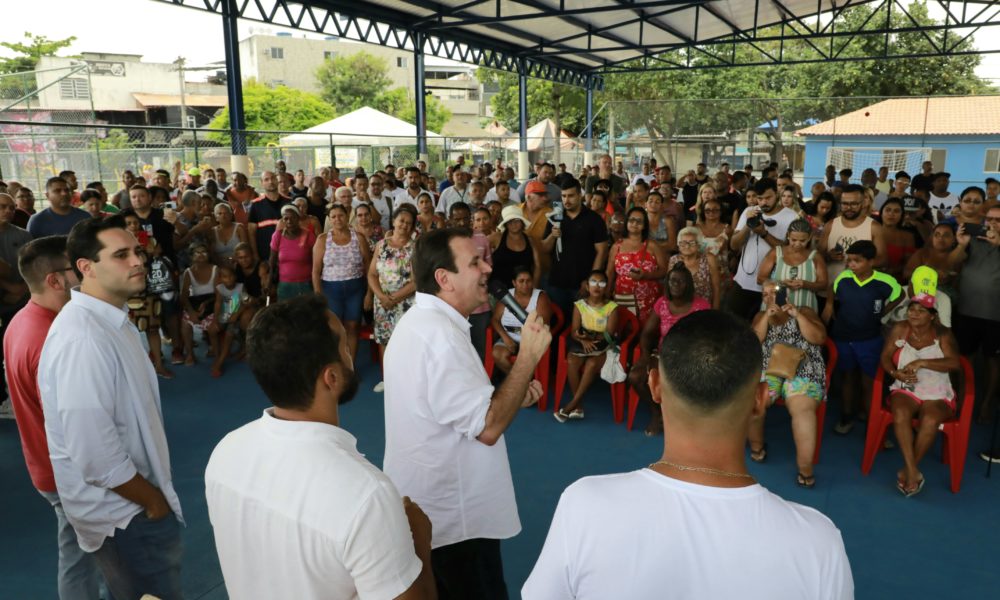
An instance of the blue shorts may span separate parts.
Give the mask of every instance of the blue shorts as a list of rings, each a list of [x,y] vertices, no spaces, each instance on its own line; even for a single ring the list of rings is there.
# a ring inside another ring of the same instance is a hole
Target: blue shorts
[[[835,341],[838,353],[838,358],[836,366],[836,371],[850,371],[860,368],[866,376],[874,378],[879,364],[884,342],[881,336],[867,340],[859,341]]]
[[[360,322],[366,289],[366,282],[364,278],[357,278],[348,280],[334,281],[322,281],[322,290],[327,299],[330,310],[343,322]]]

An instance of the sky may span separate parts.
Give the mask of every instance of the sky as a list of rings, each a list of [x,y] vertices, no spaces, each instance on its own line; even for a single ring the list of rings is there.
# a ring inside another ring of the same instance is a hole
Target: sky
[[[218,16],[202,11],[149,0],[91,0],[87,3],[76,0],[4,0],[3,25],[0,41],[22,41],[21,32],[27,31],[54,39],[76,36],[77,40],[64,54],[91,52],[141,54],[146,62],[173,62],[179,56],[186,57],[188,66],[200,66],[224,59],[222,24]],[[1000,85],[1000,54],[985,54],[977,74]],[[978,49],[1000,50],[998,27],[985,27],[972,37]],[[283,29],[244,21],[239,22],[240,39],[247,37],[253,32],[277,32]],[[940,18],[944,13],[933,1],[929,6],[932,16]],[[952,2],[952,11],[961,11],[960,3]],[[427,63],[438,64],[448,61],[433,60],[429,56]],[[0,55],[10,55],[6,48],[0,48]],[[199,75],[192,73],[188,79],[198,79]],[[295,30],[294,35],[304,35]]]

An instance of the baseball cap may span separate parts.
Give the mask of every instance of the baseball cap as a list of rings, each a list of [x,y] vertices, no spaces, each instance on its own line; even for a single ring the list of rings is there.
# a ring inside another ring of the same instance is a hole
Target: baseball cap
[[[195,167],[196,168],[192,168],[187,171],[187,175],[192,177],[201,175],[201,171],[200,169]]]
[[[548,194],[548,189],[546,184],[536,180],[532,180],[527,183],[525,190],[526,194],[530,194],[534,193],[539,194]]]

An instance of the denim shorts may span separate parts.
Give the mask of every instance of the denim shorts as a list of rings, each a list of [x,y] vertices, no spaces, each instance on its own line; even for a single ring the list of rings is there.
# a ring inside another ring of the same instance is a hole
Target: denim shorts
[[[322,280],[322,290],[327,299],[330,310],[343,322],[360,322],[363,304],[366,291],[366,282],[364,278],[335,281]]]

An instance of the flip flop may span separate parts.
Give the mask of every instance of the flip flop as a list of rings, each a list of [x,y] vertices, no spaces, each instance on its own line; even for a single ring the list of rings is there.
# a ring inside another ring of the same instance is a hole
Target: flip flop
[[[569,416],[563,409],[559,409],[553,413],[553,417],[560,423],[565,423]]]
[[[816,485],[816,480],[815,475],[805,475],[801,473],[798,473],[796,479],[797,486],[808,489],[812,489]]]
[[[904,496],[908,498],[912,497],[920,493],[924,487],[925,483],[925,478],[921,478],[917,485],[917,487],[911,490],[904,490]]]
[[[762,463],[766,461],[767,455],[767,450],[768,446],[765,442],[760,449],[755,451],[751,447],[750,458],[753,462]]]

